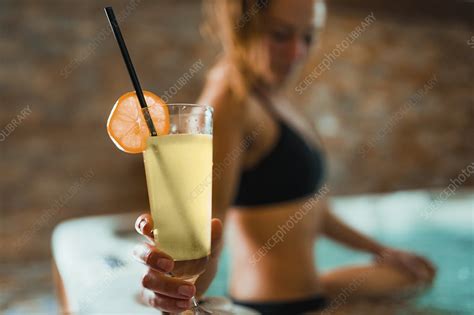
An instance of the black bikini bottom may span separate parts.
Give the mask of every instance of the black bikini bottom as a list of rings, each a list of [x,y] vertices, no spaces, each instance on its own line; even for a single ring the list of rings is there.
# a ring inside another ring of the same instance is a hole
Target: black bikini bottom
[[[249,302],[237,300],[232,298],[232,300],[235,304],[244,306],[255,310],[259,312],[264,315],[270,314],[275,315],[293,315],[302,314],[306,312],[322,310],[329,305],[328,299],[326,297],[319,295],[308,298],[288,301],[274,302],[265,302],[261,303],[257,302]]]

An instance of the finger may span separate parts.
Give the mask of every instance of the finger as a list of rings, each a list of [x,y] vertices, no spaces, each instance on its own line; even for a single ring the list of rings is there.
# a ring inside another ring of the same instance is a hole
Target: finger
[[[390,259],[390,264],[391,264],[398,268],[402,271],[409,274],[411,276],[417,280],[419,279],[418,274],[416,268],[412,262],[412,260],[406,254],[400,253]]]
[[[143,243],[144,244],[139,244],[134,247],[133,253],[134,257],[140,262],[149,266],[149,267],[162,272],[170,272],[174,267],[174,262],[171,256],[170,256],[165,253],[158,250],[151,244]]]
[[[159,306],[162,310],[169,312],[175,313],[179,313],[183,312],[187,310],[191,307],[191,300],[189,299],[176,299],[172,298],[159,294],[155,294],[155,304]]]
[[[187,299],[191,298],[195,294],[196,290],[194,285],[186,281],[171,277],[164,274],[156,271],[152,269],[149,269],[142,279],[142,286],[156,293],[170,297],[174,298]]]
[[[137,218],[137,219],[135,223],[135,228],[138,233],[152,240],[154,240],[153,235],[153,226],[154,228],[153,220],[150,214],[146,213],[141,215]]]
[[[216,218],[211,220],[211,250],[212,248],[211,256],[212,258],[218,256],[222,246],[223,226],[221,220],[220,220]]]
[[[391,265],[402,270],[406,271],[407,268],[406,263],[403,256],[396,252],[392,251],[385,254],[387,255],[381,256],[384,257],[378,261],[382,264],[384,264]]]
[[[157,308],[163,311],[174,313],[180,313],[185,311],[191,307],[191,303],[190,299],[177,299],[169,297],[164,295],[158,294],[150,290],[144,289],[142,293],[142,299],[144,303],[155,308]]]
[[[412,260],[413,265],[415,265],[417,269],[417,273],[420,280],[424,282],[425,282],[431,279],[432,275],[430,270],[428,266],[425,262],[423,258],[419,256],[414,256]]]
[[[423,264],[420,263],[416,257],[405,257],[405,264],[410,272],[413,274],[418,281],[423,281],[427,279],[428,278],[428,274]]]
[[[215,218],[211,220],[211,238],[212,242],[218,241],[222,238],[223,230],[223,225],[221,220],[216,218]]]
[[[436,267],[432,262],[427,259],[423,257],[419,257],[419,260],[420,258],[422,264],[427,268],[432,276],[434,276],[436,273],[437,268]]]
[[[427,279],[433,279],[436,273],[436,268],[430,261],[423,257],[419,256],[417,258],[418,262],[424,269],[427,275]]]

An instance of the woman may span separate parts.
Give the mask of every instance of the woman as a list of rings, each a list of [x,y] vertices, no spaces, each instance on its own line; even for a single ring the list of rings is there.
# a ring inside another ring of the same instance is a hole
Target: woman
[[[219,0],[207,5],[208,12],[212,18],[211,31],[217,34],[223,48],[223,53],[210,73],[199,103],[212,104],[215,110],[214,141],[213,219],[212,224],[212,257],[206,272],[199,277],[194,286],[184,281],[167,277],[165,273],[173,270],[173,261],[167,254],[156,250],[153,246],[145,244],[135,254],[150,267],[142,282],[150,305],[168,312],[180,312],[190,307],[190,296],[200,296],[206,291],[215,275],[220,251],[223,226],[232,233],[230,294],[235,302],[252,307],[264,314],[296,314],[328,308],[344,292],[344,301],[351,299],[365,299],[397,296],[421,285],[429,285],[433,279],[435,272],[429,261],[414,254],[386,247],[350,228],[332,214],[325,199],[327,190],[322,185],[325,167],[324,156],[317,135],[308,122],[284,98],[281,92],[290,75],[307,59],[315,34],[315,17],[318,13],[317,0]],[[374,263],[363,266],[350,266],[322,274],[317,272],[313,251],[315,241],[321,236],[326,236],[353,248],[371,253],[377,258]],[[138,217],[136,227],[139,232],[151,238],[153,223],[149,214]],[[282,228],[299,210],[300,218],[289,228]],[[305,209],[303,219],[300,209]],[[235,148],[241,148],[236,155]]]

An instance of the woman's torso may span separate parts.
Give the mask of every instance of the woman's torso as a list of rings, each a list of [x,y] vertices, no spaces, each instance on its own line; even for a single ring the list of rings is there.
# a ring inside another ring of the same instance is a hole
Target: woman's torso
[[[231,249],[231,275],[230,294],[236,299],[249,301],[294,299],[311,296],[321,291],[317,279],[313,250],[315,240],[320,230],[321,209],[313,203],[310,210],[303,209],[309,198],[314,198],[314,195],[272,204],[246,205],[231,208],[227,216],[226,228],[229,234],[229,245]],[[292,110],[287,103],[273,101],[269,104],[264,104],[260,98],[251,97],[247,105],[246,125],[247,133],[257,130],[259,135],[252,138],[253,142],[242,156],[243,169],[251,169],[270,154],[281,136],[279,123],[283,123],[294,130],[311,145],[316,145],[315,134],[298,113]],[[298,156],[295,156],[295,163],[298,163]]]

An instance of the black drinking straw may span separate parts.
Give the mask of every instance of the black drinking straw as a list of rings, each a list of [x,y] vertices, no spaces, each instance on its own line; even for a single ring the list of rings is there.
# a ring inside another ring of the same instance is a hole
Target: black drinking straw
[[[122,54],[124,61],[129,73],[132,82],[138,98],[140,105],[143,110],[145,120],[151,135],[152,136],[156,136],[157,134],[147,106],[139,80],[137,76],[127,48],[114,13],[113,8],[109,6],[104,9],[118,44]]]

